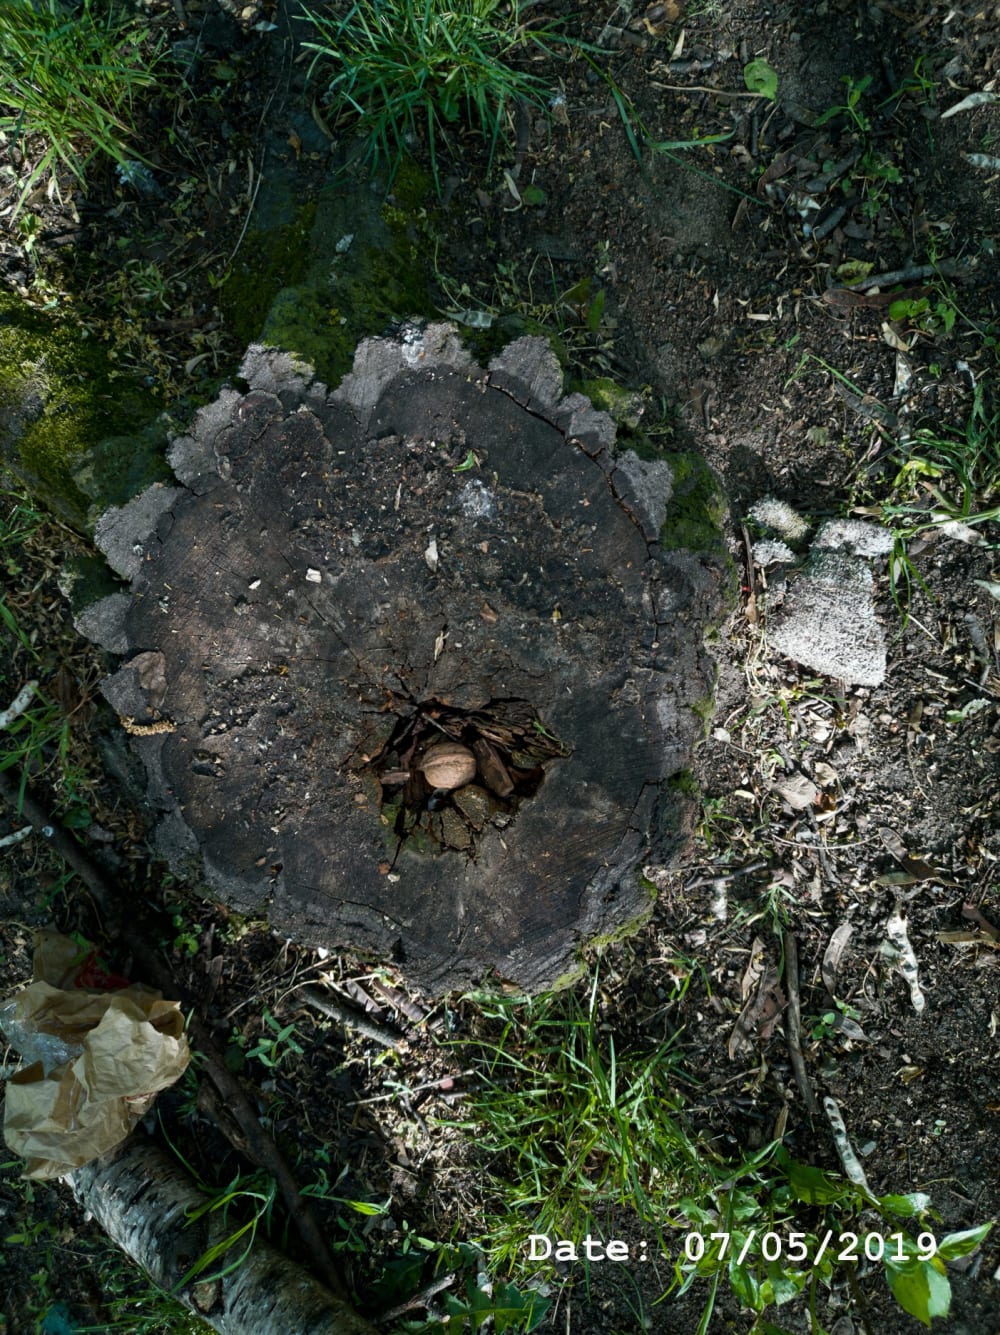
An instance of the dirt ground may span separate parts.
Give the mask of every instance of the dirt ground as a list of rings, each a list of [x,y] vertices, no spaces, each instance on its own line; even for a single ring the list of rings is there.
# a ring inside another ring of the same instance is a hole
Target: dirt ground
[[[1000,8],[992,4],[768,3],[633,6],[601,0],[578,13],[557,2],[544,11],[604,54],[536,71],[558,91],[551,117],[529,116],[489,178],[479,142],[454,142],[443,173],[444,200],[420,222],[438,237],[432,282],[442,313],[518,311],[558,326],[580,380],[609,376],[636,390],[646,426],[667,421],[667,447],[700,451],[721,479],[728,499],[727,536],[741,594],[712,646],[719,668],[716,709],[693,765],[700,792],[696,834],[686,861],[664,876],[649,925],[601,957],[602,1023],[632,1042],[675,1033],[697,1086],[685,1096],[694,1127],[727,1154],[766,1145],[780,1120],[794,1158],[840,1172],[827,1117],[804,1110],[781,1024],[755,1029],[742,1047],[731,1040],[746,997],[748,965],[779,966],[784,932],[797,939],[806,1068],[816,1096],[836,1099],[874,1192],[927,1191],[946,1231],[970,1228],[1000,1215],[997,1054],[1000,1001],[996,887],[1000,664],[997,550],[930,529],[908,542],[914,578],[906,605],[878,562],[875,593],[889,651],[885,683],[857,688],[819,677],[768,649],[767,574],[750,559],[749,507],[774,495],[810,520],[862,512],[903,533],[905,517],[885,516],[905,426],[964,430],[978,386],[997,399],[999,171],[969,159],[998,153],[1000,100],[941,116],[972,92],[994,89],[1000,63]],[[164,923],[161,943],[178,978],[249,1079],[276,1138],[304,1172],[322,1164],[339,1197],[389,1201],[388,1212],[348,1228],[334,1204],[319,1205],[365,1311],[379,1312],[375,1258],[421,1252],[416,1240],[471,1241],[483,1207],[483,1162],[474,1143],[441,1123],[462,1108],[462,1077],[436,1039],[481,1032],[472,1000],[435,1007],[407,989],[405,978],[349,958],[321,958],[192,900],[147,858],[144,824],[94,744],[107,722],[95,686],[109,664],[74,635],[56,581],[61,562],[81,541],[51,524],[31,538],[6,576],[9,605],[43,648],[42,672],[70,716],[78,801],[67,804],[52,770],[33,786],[60,811],[89,809],[85,843]],[[169,393],[203,351],[233,366],[240,354],[197,257],[200,247],[227,253],[244,220],[189,190],[184,212],[124,198],[110,174],[78,208],[88,253],[74,256],[55,215],[30,250],[5,236],[0,271],[9,288],[79,283],[92,296],[129,245],[176,276],[167,302],[132,344],[139,365],[146,339],[161,345],[152,373]],[[109,1261],[63,1188],[19,1183],[16,1162],[0,1175],[0,1309],[8,1331],[181,1329],[112,1305]],[[556,1302],[541,1328],[583,1335],[696,1332],[707,1288],[661,1301],[670,1267],[569,1266],[547,1280]],[[187,108],[205,181],[286,122],[295,82],[268,98],[252,85],[256,59],[271,36],[190,2],[188,28],[210,21],[236,75],[223,96]],[[47,849],[28,840],[0,863],[0,982],[7,991],[30,976],[30,929],[46,920],[100,939],[100,912]],[[816,1318],[824,1331],[917,1332],[870,1265],[820,1294]],[[971,1261],[952,1272],[952,1314],[935,1327],[955,1335],[1000,1335],[1000,1235],[994,1231]],[[229,1152],[189,1082],[160,1099],[163,1123],[208,1177]],[[407,1036],[401,1050],[388,1050],[301,1004],[294,988],[327,975],[348,1002]],[[910,311],[891,323],[886,303],[843,292],[846,278],[898,273]],[[270,1035],[264,1011],[293,1028],[296,1045],[274,1069],[243,1056]],[[710,1331],[751,1331],[755,1318],[720,1292]],[[743,68],[763,58],[778,76],[775,100],[749,94]],[[768,1314],[783,1331],[811,1330],[804,1299]],[[886,935],[901,919],[918,973],[904,976]],[[4,690],[30,670],[26,649],[13,647]],[[777,791],[802,775],[814,783],[805,805]],[[163,143],[164,162],[187,181],[197,172]],[[678,998],[671,981],[679,959],[689,962],[690,984]],[[606,1221],[624,1238],[643,1228],[627,1217]],[[302,161],[303,189],[324,164]],[[79,1261],[100,1254],[103,1280]],[[157,236],[144,209],[161,208]]]

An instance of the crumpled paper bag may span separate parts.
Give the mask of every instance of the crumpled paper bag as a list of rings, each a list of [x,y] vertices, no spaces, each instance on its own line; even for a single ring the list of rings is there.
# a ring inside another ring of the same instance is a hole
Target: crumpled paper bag
[[[151,1104],[156,1093],[181,1077],[190,1059],[179,1003],[164,1000],[159,992],[104,972],[96,962],[96,952],[50,930],[36,934],[33,983],[0,1003],[0,1028],[27,1064],[7,1082],[3,1136],[10,1151],[27,1159],[25,1178],[56,1178],[102,1155],[123,1141]]]

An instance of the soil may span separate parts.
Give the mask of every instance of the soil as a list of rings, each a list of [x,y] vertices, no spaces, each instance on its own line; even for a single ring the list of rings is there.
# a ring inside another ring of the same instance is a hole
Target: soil
[[[436,237],[432,286],[443,314],[525,315],[558,328],[573,381],[615,380],[633,390],[632,411],[672,449],[700,451],[723,481],[729,504],[726,533],[742,592],[712,646],[719,672],[715,712],[693,764],[702,814],[687,860],[658,876],[659,900],[648,926],[600,955],[601,1023],[624,1044],[675,1039],[698,1084],[686,1103],[697,1131],[730,1155],[768,1144],[778,1127],[795,1159],[840,1172],[827,1115],[809,1116],[791,1066],[785,1021],[737,1026],[751,962],[777,969],[791,933],[798,948],[805,1068],[815,1096],[835,1098],[874,1192],[927,1191],[946,1231],[970,1228],[1000,1215],[995,1057],[998,1022],[997,757],[1000,746],[1000,621],[997,552],[930,527],[906,546],[914,577],[905,603],[882,562],[875,583],[890,656],[885,684],[861,689],[820,678],[767,650],[766,575],[751,559],[748,508],[773,494],[808,518],[871,512],[902,534],[906,518],[884,514],[908,429],[964,430],[979,388],[995,385],[1000,286],[994,248],[1000,214],[997,171],[969,161],[1000,143],[1000,102],[940,115],[997,78],[1000,18],[995,6],[831,0],[810,6],[774,3],[635,8],[603,0],[578,14],[555,2],[545,12],[604,54],[532,67],[560,89],[550,117],[532,113],[490,171],[480,142],[456,135],[441,160],[443,197],[411,220],[420,238]],[[422,1256],[420,1240],[471,1242],[488,1196],[483,1152],[454,1126],[464,1082],[445,1039],[491,1034],[473,998],[433,1008],[388,967],[306,951],[189,896],[148,859],[142,813],[130,804],[95,685],[110,663],[74,635],[56,580],[81,539],[49,523],[7,561],[7,602],[34,645],[12,645],[4,693],[37,676],[71,719],[68,752],[30,775],[31,786],[156,920],[173,972],[249,1082],[276,1138],[307,1175],[323,1164],[338,1198],[388,1201],[386,1213],[354,1221],[330,1202],[319,1205],[362,1307],[375,1315],[389,1305],[374,1286],[387,1257]],[[217,270],[238,245],[252,188],[242,164],[302,110],[296,86],[260,87],[270,8],[241,21],[194,0],[151,9],[172,41],[206,33],[214,54],[160,151],[168,195],[142,200],[99,172],[86,199],[32,201],[44,224],[30,247],[12,231],[2,236],[0,268],[7,286],[39,302],[57,291],[94,319],[126,255],[155,265],[169,281],[155,312],[124,296],[127,353],[166,397],[195,392],[197,376],[236,365],[243,348],[216,297]],[[3,1167],[0,1213],[7,1242],[0,1263],[1,1308],[10,1333],[35,1331],[58,1301],[69,1329],[180,1329],[121,1316],[105,1255],[101,1281],[87,1279],[79,1259],[99,1247],[62,1187],[19,1183],[17,1163]],[[665,1298],[672,1266],[567,1265],[545,1277],[556,1303],[541,1330],[695,1332],[708,1286]],[[47,920],[101,941],[102,919],[91,897],[34,838],[3,852],[0,976],[9,990],[30,977],[30,928]],[[816,1296],[819,1328],[907,1334],[924,1328],[895,1305],[877,1269],[866,1265]],[[951,1269],[952,1313],[935,1327],[959,1335],[1000,1333],[1000,1239],[994,1231],[969,1263]],[[235,1163],[212,1119],[197,1106],[194,1079],[160,1099],[162,1123],[209,1180],[228,1181]],[[323,978],[370,1019],[406,1034],[395,1052],[303,1005],[297,985]],[[899,272],[909,315],[844,292],[845,278]],[[246,1053],[275,1034],[265,1016],[294,1027],[295,1051],[271,1067]],[[721,1287],[710,1330],[751,1331],[755,1319]],[[286,136],[303,193],[322,179],[327,163]],[[748,95],[743,68],[761,58],[777,73],[777,100]],[[802,1298],[768,1314],[783,1330],[813,1330]],[[907,976],[886,937],[900,919],[917,963]],[[815,784],[814,800],[790,805],[776,786],[802,774]],[[607,1235],[636,1240],[650,1231],[624,1211],[606,1221]],[[830,941],[851,927],[839,958]]]

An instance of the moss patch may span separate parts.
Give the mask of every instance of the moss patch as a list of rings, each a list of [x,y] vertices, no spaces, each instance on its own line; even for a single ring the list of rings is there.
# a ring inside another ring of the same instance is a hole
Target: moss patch
[[[661,460],[666,457],[674,435],[674,419],[663,400],[657,400],[650,386],[626,387],[610,377],[602,376],[573,381],[567,385],[567,391],[578,391],[587,396],[595,407],[608,413],[615,423],[618,450],[631,450],[645,461]]]
[[[283,349],[309,363],[328,386],[335,387],[351,367],[356,346],[362,338],[385,332],[394,322],[410,317],[434,316],[417,228],[421,210],[413,201],[423,197],[419,181],[408,181],[405,208],[397,195],[392,203],[380,204],[367,189],[342,185],[326,187],[317,200],[303,207],[293,222],[248,236],[221,292],[225,316],[244,345],[256,341]]]
[[[726,502],[720,484],[703,458],[694,452],[669,453],[665,457],[673,473],[673,489],[661,535],[661,545],[667,550],[684,549],[700,553],[728,556],[723,530]]]
[[[220,301],[227,323],[232,329],[241,345],[246,346],[260,337],[271,306],[281,289],[294,287],[305,280],[311,260],[310,239],[315,222],[316,204],[312,203],[302,207],[294,221],[268,230],[248,233],[220,292]]]
[[[158,396],[118,370],[106,346],[87,336],[70,320],[38,310],[14,296],[0,292],[0,455],[40,502],[79,530],[86,531],[95,514],[118,499],[122,477],[136,478],[138,487],[165,475],[166,468],[147,430],[161,409]],[[81,486],[76,473],[86,461],[91,461],[91,485]],[[99,445],[114,442],[108,467],[101,465]]]

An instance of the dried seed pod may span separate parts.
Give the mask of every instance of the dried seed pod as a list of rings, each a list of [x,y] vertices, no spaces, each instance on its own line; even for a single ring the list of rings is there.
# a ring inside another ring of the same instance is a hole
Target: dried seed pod
[[[424,754],[419,766],[428,784],[434,789],[453,790],[470,782],[476,776],[476,758],[468,748],[456,742],[442,742],[431,746]]]

